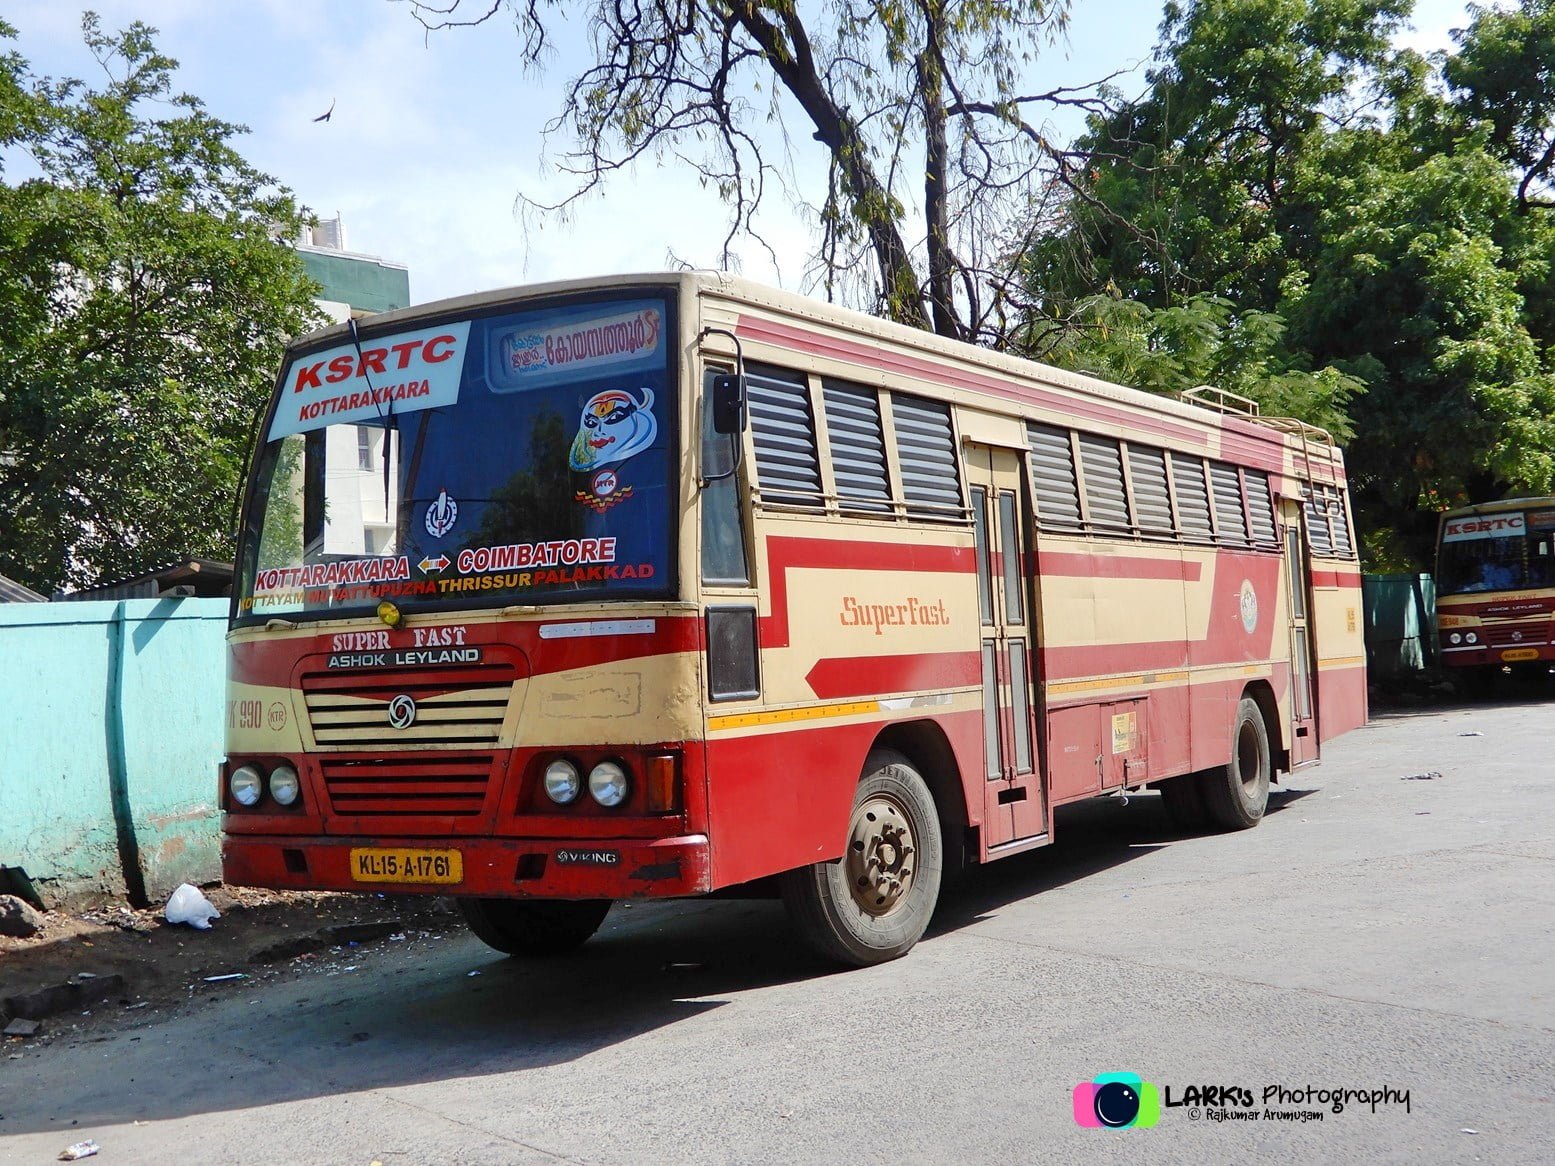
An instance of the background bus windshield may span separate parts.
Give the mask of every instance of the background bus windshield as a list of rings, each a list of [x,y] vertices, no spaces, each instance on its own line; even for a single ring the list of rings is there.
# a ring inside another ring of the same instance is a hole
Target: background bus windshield
[[[295,356],[285,370],[256,476],[242,550],[237,619],[350,614],[389,598],[407,610],[665,596],[672,584],[674,406],[664,300],[634,299],[571,305],[417,328]]]
[[[1439,593],[1447,594],[1555,587],[1555,552],[1551,552],[1555,536],[1555,510],[1458,517],[1446,522],[1438,557],[1436,581]]]

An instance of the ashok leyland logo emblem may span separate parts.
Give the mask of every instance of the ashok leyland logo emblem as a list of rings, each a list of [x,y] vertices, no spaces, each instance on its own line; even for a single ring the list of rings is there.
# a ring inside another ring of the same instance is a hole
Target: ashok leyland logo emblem
[[[407,694],[401,694],[394,697],[390,702],[388,708],[388,722],[394,729],[401,730],[409,728],[415,722],[417,709],[413,698]]]

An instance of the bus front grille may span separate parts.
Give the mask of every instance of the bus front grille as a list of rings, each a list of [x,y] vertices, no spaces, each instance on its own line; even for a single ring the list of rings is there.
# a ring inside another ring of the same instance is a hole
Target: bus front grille
[[[472,817],[482,813],[491,781],[494,756],[488,753],[448,754],[430,758],[377,757],[367,758],[321,757],[320,765],[331,806],[337,815]]]
[[[405,750],[435,748],[466,749],[496,747],[512,695],[515,677],[514,668],[505,664],[489,664],[406,675],[395,669],[368,669],[350,672],[316,672],[303,675],[302,686],[309,722],[315,744],[321,748]]]

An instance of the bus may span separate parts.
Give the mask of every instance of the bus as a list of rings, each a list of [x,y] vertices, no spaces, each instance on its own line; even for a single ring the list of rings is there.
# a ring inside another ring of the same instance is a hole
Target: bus
[[[1470,690],[1484,689],[1505,672],[1516,670],[1546,675],[1555,661],[1555,497],[1532,497],[1480,504],[1446,511],[1439,519],[1435,579],[1439,658],[1445,666],[1455,670]]]
[[[1367,719],[1359,576],[1342,455],[1326,433],[1208,389],[1177,401],[985,350],[714,272],[561,281],[393,311],[298,339],[281,367],[246,485],[230,631],[226,751],[221,777],[224,877],[234,885],[453,896],[474,933],[501,952],[542,956],[582,944],[616,901],[730,893],[780,895],[803,940],[833,961],[862,966],[904,955],[925,931],[946,873],[1051,844],[1060,805],[1156,787],[1182,830],[1247,829],[1264,816],[1272,780],[1318,761],[1323,743]]]

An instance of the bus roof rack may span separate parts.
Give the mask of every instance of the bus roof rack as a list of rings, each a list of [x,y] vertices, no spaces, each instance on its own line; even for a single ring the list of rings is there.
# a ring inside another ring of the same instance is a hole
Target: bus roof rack
[[[1234,413],[1256,418],[1260,416],[1260,404],[1251,398],[1222,389],[1216,386],[1204,384],[1180,392],[1179,396],[1181,400],[1206,407],[1222,413]]]
[[[1211,385],[1201,385],[1179,392],[1178,399],[1223,413],[1241,416],[1250,421],[1331,449],[1335,447],[1334,439],[1327,430],[1295,418],[1262,415],[1259,403],[1252,399]]]

